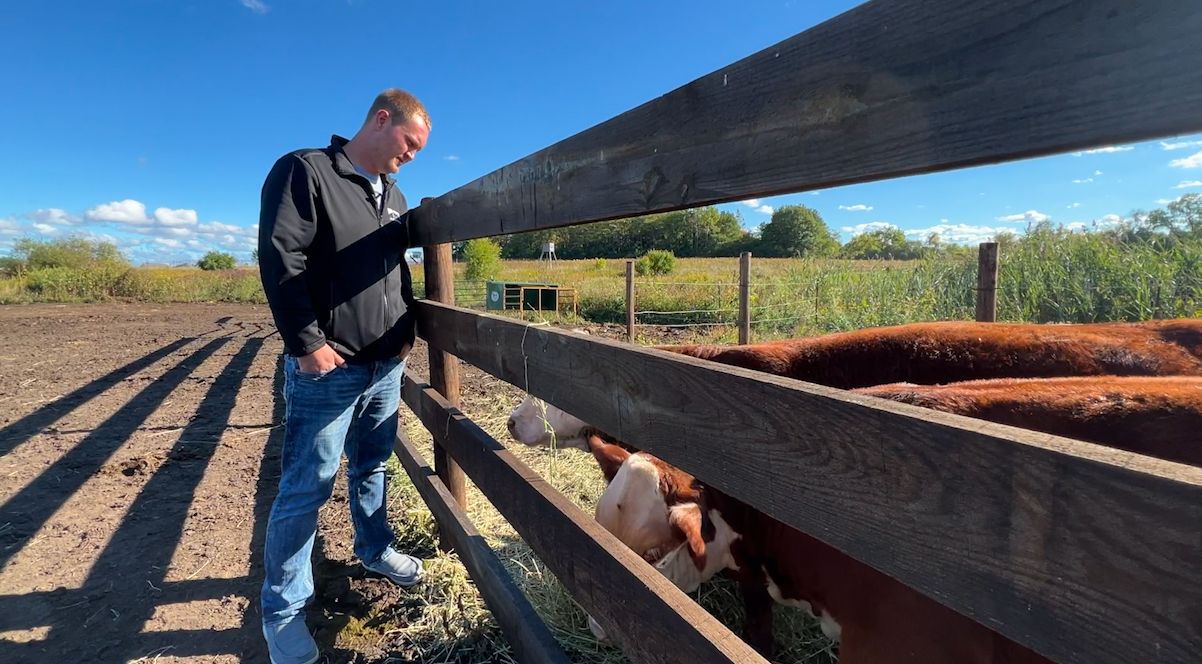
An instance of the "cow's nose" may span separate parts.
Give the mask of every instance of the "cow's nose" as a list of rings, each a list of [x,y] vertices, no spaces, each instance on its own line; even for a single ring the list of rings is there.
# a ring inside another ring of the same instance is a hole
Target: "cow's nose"
[[[514,433],[516,426],[516,421],[512,417],[508,419],[507,424],[508,431],[512,434]]]

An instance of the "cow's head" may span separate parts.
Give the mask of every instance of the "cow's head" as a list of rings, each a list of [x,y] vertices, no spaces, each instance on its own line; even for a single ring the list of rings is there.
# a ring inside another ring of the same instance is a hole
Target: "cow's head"
[[[527,395],[525,399],[515,408],[508,419],[507,426],[511,437],[525,445],[534,446],[573,447],[588,450],[582,431],[588,426],[585,422],[540,399]]]
[[[652,563],[681,589],[690,592],[730,563],[730,545],[736,537],[717,512],[706,510],[704,489],[693,476],[647,453],[631,453],[617,445],[607,443],[595,435],[590,435],[588,444],[609,482],[597,505],[596,516],[599,523],[644,559]]]

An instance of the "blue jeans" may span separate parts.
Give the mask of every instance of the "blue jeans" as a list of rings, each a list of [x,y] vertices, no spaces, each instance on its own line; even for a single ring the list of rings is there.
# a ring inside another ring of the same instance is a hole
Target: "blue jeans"
[[[264,582],[261,595],[263,623],[269,625],[293,620],[315,594],[310,558],[315,538],[319,508],[330,498],[341,454],[345,451],[348,462],[348,499],[354,531],[354,552],[361,561],[369,563],[380,557],[394,539],[386,515],[386,461],[392,452],[397,430],[400,388],[403,381],[404,362],[392,359],[357,365],[348,363],[321,375],[300,372],[297,359],[286,355],[284,393],[286,405],[284,442],[281,455],[282,475],[267,525],[264,556]]]

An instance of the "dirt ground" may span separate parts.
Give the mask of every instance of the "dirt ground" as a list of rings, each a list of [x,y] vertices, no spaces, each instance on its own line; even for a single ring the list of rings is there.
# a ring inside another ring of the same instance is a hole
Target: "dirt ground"
[[[94,304],[0,306],[0,489],[0,662],[266,662],[258,608],[263,534],[276,486],[283,421],[281,343],[265,306],[259,305],[184,305]],[[375,661],[381,653],[352,650],[334,638],[347,621],[370,607],[416,601],[382,579],[367,577],[353,556],[343,479],[322,514],[314,560],[318,600],[309,612],[327,662]],[[463,396],[489,392],[493,379],[464,366]],[[426,353],[420,343],[408,365],[419,377],[427,376]],[[591,333],[618,338],[620,326],[589,326]]]
[[[0,662],[124,662],[129,661],[266,662],[257,604],[264,528],[277,480],[283,409],[279,358],[282,346],[265,307],[249,305],[100,305],[0,307],[0,472]],[[351,553],[344,483],[338,481],[335,496],[322,514],[322,538],[315,557],[320,602],[315,611],[381,601],[400,591],[379,578],[366,578]],[[335,621],[317,633],[328,649],[339,626]],[[359,653],[334,650],[326,661],[356,661]],[[419,352],[412,364],[425,364]]]

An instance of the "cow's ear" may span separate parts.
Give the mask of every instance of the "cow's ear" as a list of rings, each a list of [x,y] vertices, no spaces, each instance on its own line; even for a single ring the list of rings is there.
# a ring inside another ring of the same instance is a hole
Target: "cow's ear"
[[[630,452],[616,444],[606,443],[597,433],[589,433],[588,438],[588,447],[599,464],[607,483],[612,480],[625,460],[630,456]]]
[[[675,533],[684,539],[687,545],[690,556],[698,570],[704,570],[706,565],[706,544],[702,531],[702,514],[699,505],[695,503],[683,503],[671,507],[669,511],[669,524]]]

